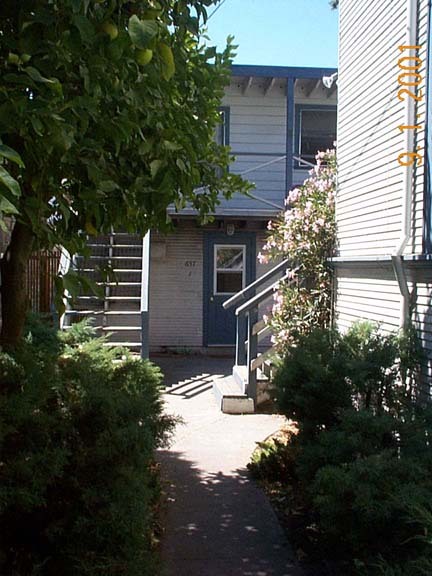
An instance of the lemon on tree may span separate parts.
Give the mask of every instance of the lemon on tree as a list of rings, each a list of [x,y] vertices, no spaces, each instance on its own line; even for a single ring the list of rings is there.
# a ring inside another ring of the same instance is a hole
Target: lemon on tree
[[[140,65],[144,66],[146,65],[152,60],[153,56],[153,51],[150,49],[141,49],[136,51],[135,58],[136,62]]]

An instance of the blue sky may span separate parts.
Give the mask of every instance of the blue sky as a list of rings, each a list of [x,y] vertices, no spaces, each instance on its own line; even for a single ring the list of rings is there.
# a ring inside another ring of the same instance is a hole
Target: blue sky
[[[210,44],[222,49],[229,34],[235,35],[235,44],[238,44],[237,55],[234,62],[238,64],[333,67],[337,67],[337,42],[338,12],[330,8],[328,0],[225,0],[208,21],[208,34],[211,40]],[[210,16],[216,8],[212,7],[208,11]]]

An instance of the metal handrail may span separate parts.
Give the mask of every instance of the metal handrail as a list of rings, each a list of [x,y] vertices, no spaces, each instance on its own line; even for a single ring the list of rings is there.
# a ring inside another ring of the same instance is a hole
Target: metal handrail
[[[278,280],[252,298],[236,309],[235,314],[237,316],[250,310],[257,307],[260,303],[266,299],[278,286],[281,281],[287,280],[291,278],[291,272],[288,272]]]
[[[289,260],[284,260],[269,271],[265,274],[261,276],[242,290],[227,300],[223,304],[223,308],[227,309],[242,301],[246,299],[248,294],[253,291],[258,287],[265,283],[268,279],[272,277],[289,266]]]

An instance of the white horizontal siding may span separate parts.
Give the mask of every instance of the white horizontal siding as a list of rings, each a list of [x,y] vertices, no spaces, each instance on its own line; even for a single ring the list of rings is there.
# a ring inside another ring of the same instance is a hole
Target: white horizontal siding
[[[340,52],[339,75],[338,142],[338,160],[339,166],[337,204],[337,214],[340,256],[378,255],[393,250],[400,237],[401,217],[398,224],[397,212],[401,213],[405,167],[401,167],[397,161],[398,155],[405,151],[405,136],[397,127],[404,123],[405,104],[397,98],[399,73],[398,59],[405,54],[399,51],[398,46],[405,43],[406,10],[408,5],[405,0],[362,1],[342,0],[340,7]],[[412,239],[405,252],[421,252],[423,219],[423,169],[416,171],[414,198]],[[418,54],[425,60],[427,13],[427,0],[419,0],[419,32],[418,43],[425,47]],[[424,129],[416,131],[416,145],[423,147]],[[416,113],[420,114],[419,122],[425,115],[425,99],[417,107]]]
[[[424,171],[423,166],[415,172],[414,207],[413,230],[413,252],[418,253],[422,252],[423,248],[423,222],[424,218],[423,213],[424,179]],[[428,29],[428,8],[426,0],[419,3],[418,20],[419,24],[418,39],[418,43],[423,48],[417,52],[422,59],[425,65],[427,61],[427,45],[428,39],[427,35]],[[419,116],[417,121],[423,126],[425,125],[426,113],[426,96],[417,105],[416,112]],[[422,129],[421,131],[416,131],[415,148],[422,149],[424,154],[425,148],[425,133]],[[425,95],[426,89],[425,82],[419,88]],[[423,67],[422,72],[426,78],[426,73]]]
[[[202,230],[189,226],[185,228],[178,228],[175,232],[164,238],[152,240],[152,252],[150,281],[150,344],[151,348],[168,347],[201,347],[203,343],[203,240]],[[156,249],[157,244],[164,246]]]
[[[243,95],[243,88],[245,80],[238,82],[234,80],[227,90],[222,104],[230,108],[230,133],[229,142],[233,153],[236,159],[229,169],[234,173],[241,174],[248,172],[244,177],[254,184],[253,194],[268,201],[282,204],[285,196],[285,183],[286,161],[282,159],[268,166],[261,166],[286,154],[286,101],[285,90],[282,83],[278,83],[268,94],[264,96],[265,81],[259,82],[255,79],[253,84],[247,92]],[[222,209],[233,208],[243,208],[264,209],[267,205],[236,194],[230,201],[222,200],[221,205]]]
[[[286,171],[286,80],[277,80],[270,90],[266,92],[271,79],[261,79],[253,78],[251,86],[246,89],[248,78],[233,78],[224,96],[223,105],[230,108],[230,134],[229,141],[233,155],[237,158],[230,168],[233,173],[244,175],[255,187],[253,195],[282,206],[286,193],[285,187]],[[312,92],[306,98],[304,85],[300,82],[295,85],[295,102],[299,103],[333,105],[336,101],[336,93],[327,98],[328,92],[318,81]],[[231,208],[236,209],[264,209],[267,205],[236,194],[231,200],[222,199],[221,206],[224,210]],[[293,175],[293,182],[300,185],[308,175],[307,170],[296,170]],[[272,164],[266,165],[274,160]]]
[[[337,298],[336,321],[339,328],[344,331],[350,327],[355,321],[366,320],[380,323],[384,331],[398,330],[400,310],[400,293],[396,279],[388,279],[388,272],[383,272],[381,278],[379,272],[375,271],[371,273],[374,277],[364,278],[355,276],[353,271],[346,270],[337,272],[336,281],[336,294]]]

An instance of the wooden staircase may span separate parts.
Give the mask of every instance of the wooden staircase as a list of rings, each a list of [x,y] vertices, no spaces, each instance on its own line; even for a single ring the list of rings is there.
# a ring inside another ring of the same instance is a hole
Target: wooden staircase
[[[79,274],[93,281],[99,286],[102,292],[99,296],[89,292],[84,292],[74,298],[65,313],[63,328],[67,330],[72,324],[85,318],[91,319],[99,334],[107,336],[107,345],[114,346],[124,346],[137,353],[141,353],[142,335],[141,313],[142,239],[139,235],[113,232],[111,234],[90,239],[88,245],[90,252],[87,256],[75,255],[73,259],[73,266]],[[103,269],[109,270],[104,277]]]
[[[222,411],[228,413],[253,413],[259,405],[271,398],[271,357],[273,352],[271,348],[260,354],[258,350],[259,341],[269,330],[268,326],[261,317],[262,304],[273,296],[278,287],[280,282],[291,282],[290,262],[285,259],[268,272],[223,303],[224,308],[236,307],[235,312],[237,318],[236,341],[236,362],[231,376],[215,380],[213,387],[214,394]]]

